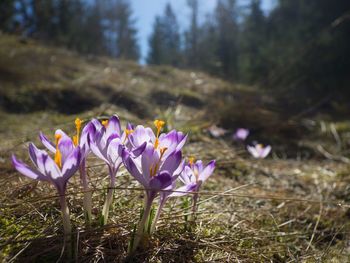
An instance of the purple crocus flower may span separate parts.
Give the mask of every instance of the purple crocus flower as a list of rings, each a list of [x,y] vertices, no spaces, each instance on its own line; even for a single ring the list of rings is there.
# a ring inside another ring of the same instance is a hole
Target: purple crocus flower
[[[92,140],[90,144],[91,151],[99,158],[104,161],[107,165],[109,170],[110,180],[109,188],[105,202],[103,207],[102,214],[101,223],[106,224],[108,220],[109,210],[113,200],[114,191],[116,175],[122,163],[122,159],[119,153],[121,152],[120,147],[124,147],[125,144],[127,144],[129,135],[133,132],[130,125],[122,132],[118,116],[115,115],[111,117],[110,116],[109,120],[102,121],[102,125],[97,119],[92,120],[93,125],[94,124],[96,131]],[[136,156],[140,154],[144,148],[146,144],[144,144],[136,148],[131,152]]]
[[[183,169],[182,152],[178,150],[178,145],[173,145],[173,142],[169,143],[170,147],[170,153],[167,153],[168,149],[167,147],[160,148],[160,145],[163,145],[160,136],[159,131],[153,140],[148,141],[144,150],[139,157],[135,157],[125,146],[122,152],[122,157],[124,165],[129,172],[145,189],[145,205],[142,218],[139,223],[135,239],[133,243],[132,252],[136,249],[145,232],[146,224],[149,218],[152,204],[158,193],[172,185]],[[132,134],[134,142],[132,143],[145,141],[145,137],[152,137],[153,132],[146,129],[139,128],[146,132],[136,133],[136,128],[134,133]],[[181,145],[183,138],[179,140]],[[162,128],[157,127],[158,131]],[[132,140],[130,134],[130,141]],[[174,136],[175,139],[178,136]]]
[[[262,159],[267,157],[271,150],[271,146],[269,145],[268,144],[265,148],[262,144],[257,144],[253,146],[247,146],[247,149],[254,158],[258,159]]]
[[[211,176],[214,171],[216,162],[215,160],[210,161],[207,166],[203,167],[203,163],[200,159],[194,163],[194,158],[190,158],[189,162],[184,168],[182,172],[179,177],[180,180],[184,185],[176,189],[176,182],[173,182],[173,184],[165,189],[170,191],[164,191],[160,193],[160,202],[153,225],[151,226],[154,231],[156,223],[159,218],[162,209],[164,205],[168,198],[173,197],[177,197],[184,196],[192,192],[198,192],[200,187],[202,184],[204,182]],[[194,193],[193,196],[193,210],[195,213],[196,205],[198,197],[198,193]]]
[[[64,232],[66,240],[70,242],[71,226],[69,212],[65,197],[65,193],[68,181],[75,173],[79,168],[81,157],[81,150],[79,146],[75,147],[70,139],[59,134],[55,136],[56,140],[55,159],[51,158],[46,151],[40,150],[32,143],[29,144],[29,155],[34,165],[34,169],[19,160],[12,154],[12,162],[16,170],[25,176],[35,180],[51,182],[59,192],[61,209],[63,220]]]
[[[90,143],[91,137],[93,137],[96,131],[96,129],[93,123],[89,122],[85,126],[81,132],[82,121],[77,117],[75,121],[76,131],[76,135],[73,136],[73,141],[74,147],[79,146],[81,150],[81,161],[79,169],[80,173],[81,182],[84,190],[84,200],[83,202],[87,224],[91,224],[92,212],[91,214],[92,206],[92,193],[89,188],[88,183],[88,179],[86,169],[86,160],[87,156],[90,152]],[[40,132],[39,138],[44,146],[51,152],[56,153],[56,149],[54,145],[44,134]],[[55,135],[60,135],[68,140],[70,140],[69,136],[61,130],[56,130]]]
[[[159,120],[155,120],[154,123],[157,130],[155,135],[150,127],[145,128],[143,125],[139,125],[135,128],[133,133],[129,137],[129,141],[132,148],[137,149],[145,143],[149,143],[154,145],[154,147],[158,152],[162,149],[168,149],[164,152],[163,157],[166,158],[171,154],[176,151],[180,151],[184,145],[187,139],[187,135],[186,135],[179,131],[173,130],[167,133],[160,133],[162,128],[165,124],[164,121]]]
[[[238,141],[242,141],[246,140],[246,139],[249,135],[250,131],[248,129],[242,128],[238,128],[234,134],[233,135],[233,139]]]
[[[217,126],[218,125],[211,125],[208,129],[209,133],[215,138],[218,138],[224,136],[227,132],[227,130]]]

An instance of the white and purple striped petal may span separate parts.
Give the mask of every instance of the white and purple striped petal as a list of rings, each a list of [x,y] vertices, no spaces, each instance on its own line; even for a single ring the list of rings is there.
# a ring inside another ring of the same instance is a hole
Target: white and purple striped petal
[[[265,147],[260,144],[255,144],[257,145],[253,146],[248,145],[247,148],[247,149],[253,157],[257,159],[261,159],[266,158],[271,151],[271,146],[269,145]]]
[[[12,163],[16,170],[25,176],[30,178],[33,179],[39,180],[46,181],[48,180],[46,176],[40,172],[34,169],[33,169],[21,161],[16,158],[15,155],[12,155]]]

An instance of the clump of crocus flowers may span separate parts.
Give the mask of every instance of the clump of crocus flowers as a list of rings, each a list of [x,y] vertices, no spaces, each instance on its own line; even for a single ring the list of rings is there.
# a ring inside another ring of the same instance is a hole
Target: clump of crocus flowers
[[[83,204],[87,225],[92,222],[92,193],[90,189],[86,165],[88,155],[92,153],[107,165],[109,172],[109,183],[108,190],[101,213],[100,222],[105,225],[108,221],[109,211],[112,206],[115,186],[119,169],[124,166],[133,178],[141,184],[145,192],[145,200],[143,212],[129,251],[134,252],[146,234],[150,234],[154,231],[164,205],[168,198],[182,196],[193,193],[193,208],[195,212],[198,196],[198,192],[201,185],[213,173],[215,166],[214,160],[205,165],[199,159],[195,162],[193,157],[187,159],[183,157],[182,149],[186,142],[188,136],[179,131],[174,130],[164,133],[165,122],[161,120],[154,120],[155,132],[149,127],[128,125],[122,130],[119,117],[115,115],[101,121],[94,119],[83,125],[83,121],[79,119],[75,120],[76,133],[71,137],[60,129],[55,132],[55,142],[51,141],[41,132],[39,138],[48,151],[40,150],[33,144],[29,143],[29,155],[33,165],[32,167],[20,161],[13,155],[12,160],[14,167],[22,174],[29,178],[52,183],[58,192],[62,215],[65,240],[69,250],[72,232],[68,205],[66,199],[66,190],[69,179],[79,170],[84,196]],[[150,223],[150,213],[156,197],[159,197],[158,208],[154,220]]]

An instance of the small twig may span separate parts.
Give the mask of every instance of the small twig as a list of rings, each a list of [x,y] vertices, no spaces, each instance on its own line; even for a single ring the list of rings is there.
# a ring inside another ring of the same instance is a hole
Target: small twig
[[[320,202],[320,207],[319,214],[317,220],[317,221],[313,230],[313,232],[310,240],[306,249],[306,251],[308,251],[311,245],[318,227],[322,213],[323,209],[322,196]]]
[[[339,150],[341,150],[342,146],[342,142],[340,137],[338,133],[334,124],[335,123],[331,123],[330,128],[332,134],[337,144]]]
[[[317,148],[318,151],[326,158],[334,161],[338,161],[348,164],[350,164],[350,159],[344,156],[337,156],[330,153],[324,149],[322,145],[318,145]]]

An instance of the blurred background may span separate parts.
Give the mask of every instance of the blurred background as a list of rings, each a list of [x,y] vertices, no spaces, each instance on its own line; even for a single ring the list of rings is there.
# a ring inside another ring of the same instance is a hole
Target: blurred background
[[[103,55],[119,59],[133,60],[143,64],[160,65],[169,65],[181,68],[197,69],[233,82],[256,84],[273,89],[282,93],[293,91],[292,100],[322,99],[329,96],[338,97],[348,93],[346,88],[349,83],[349,56],[350,36],[349,32],[350,4],[347,0],[213,0],[186,0],[176,1],[154,0],[150,1],[104,0],[2,0],[0,4],[0,27],[3,32],[20,35],[24,38],[34,38],[48,44],[65,47],[83,54]]]

